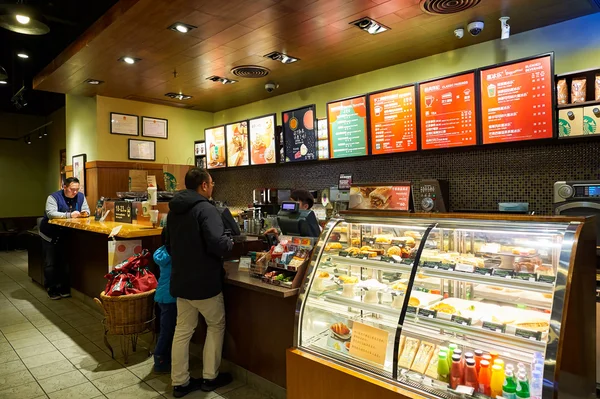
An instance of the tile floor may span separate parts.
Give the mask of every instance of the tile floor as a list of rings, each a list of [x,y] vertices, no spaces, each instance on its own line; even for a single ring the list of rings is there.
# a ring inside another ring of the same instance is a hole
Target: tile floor
[[[100,313],[75,299],[49,300],[44,290],[27,276],[27,253],[18,251],[0,252],[0,399],[58,398],[62,399],[123,398],[142,399],[149,398],[173,398],[169,375],[157,375],[152,372],[152,357],[148,357],[147,342],[152,339],[150,335],[140,337],[137,352],[130,355],[129,362],[125,364],[117,339],[110,340],[115,352],[115,359],[111,359],[110,352],[104,345]],[[229,386],[212,393],[196,392],[185,397],[192,399],[269,399],[241,380],[236,380]],[[192,376],[201,377],[201,360],[192,356],[190,363]]]

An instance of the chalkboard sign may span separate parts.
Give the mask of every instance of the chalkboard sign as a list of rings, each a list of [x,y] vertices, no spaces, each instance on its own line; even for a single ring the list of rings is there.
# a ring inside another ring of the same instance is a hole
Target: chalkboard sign
[[[126,223],[132,223],[132,203],[127,201],[116,201],[114,209],[115,217],[115,222]]]
[[[310,105],[298,109],[282,112],[283,128],[283,135],[285,146],[285,162],[309,161],[318,159],[317,132],[315,122],[315,105]]]

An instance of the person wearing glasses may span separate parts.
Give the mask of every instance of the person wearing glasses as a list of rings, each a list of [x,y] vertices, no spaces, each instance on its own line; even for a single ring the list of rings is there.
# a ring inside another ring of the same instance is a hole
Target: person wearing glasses
[[[166,248],[171,257],[171,269],[170,294],[177,299],[177,323],[174,334],[171,355],[171,375],[173,390],[173,396],[179,398],[197,390],[208,392],[229,384],[233,379],[229,373],[219,373],[225,328],[225,310],[222,289],[225,273],[223,266],[223,257],[232,250],[233,241],[225,232],[224,225],[219,211],[210,200],[213,192],[214,182],[210,174],[204,170],[193,168],[185,176],[186,189],[176,194],[169,204],[170,211],[167,217]],[[199,312],[203,315],[207,325],[207,332],[203,352],[203,379],[197,379],[190,376],[189,369],[189,351],[190,341],[197,326]]]
[[[49,219],[64,219],[86,217],[90,216],[90,210],[84,194],[80,192],[80,181],[74,177],[66,178],[62,189],[48,196],[45,208],[45,214],[40,225],[40,235],[42,239],[42,245],[44,264],[44,283],[49,298],[53,300],[70,297],[70,277],[65,248],[60,236],[60,229],[56,226],[49,223]]]

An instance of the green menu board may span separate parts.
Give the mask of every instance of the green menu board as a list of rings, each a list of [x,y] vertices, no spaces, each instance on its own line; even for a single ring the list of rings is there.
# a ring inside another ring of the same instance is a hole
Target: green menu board
[[[367,155],[367,125],[366,121],[367,115],[366,96],[361,96],[327,104],[327,115],[329,123],[330,147],[330,157],[333,159]]]

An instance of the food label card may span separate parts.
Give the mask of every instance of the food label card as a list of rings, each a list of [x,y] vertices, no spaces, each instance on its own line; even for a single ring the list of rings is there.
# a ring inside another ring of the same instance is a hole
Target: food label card
[[[353,356],[379,364],[383,366],[385,362],[389,334],[387,331],[380,329],[355,321],[353,324],[353,329],[349,353]]]

